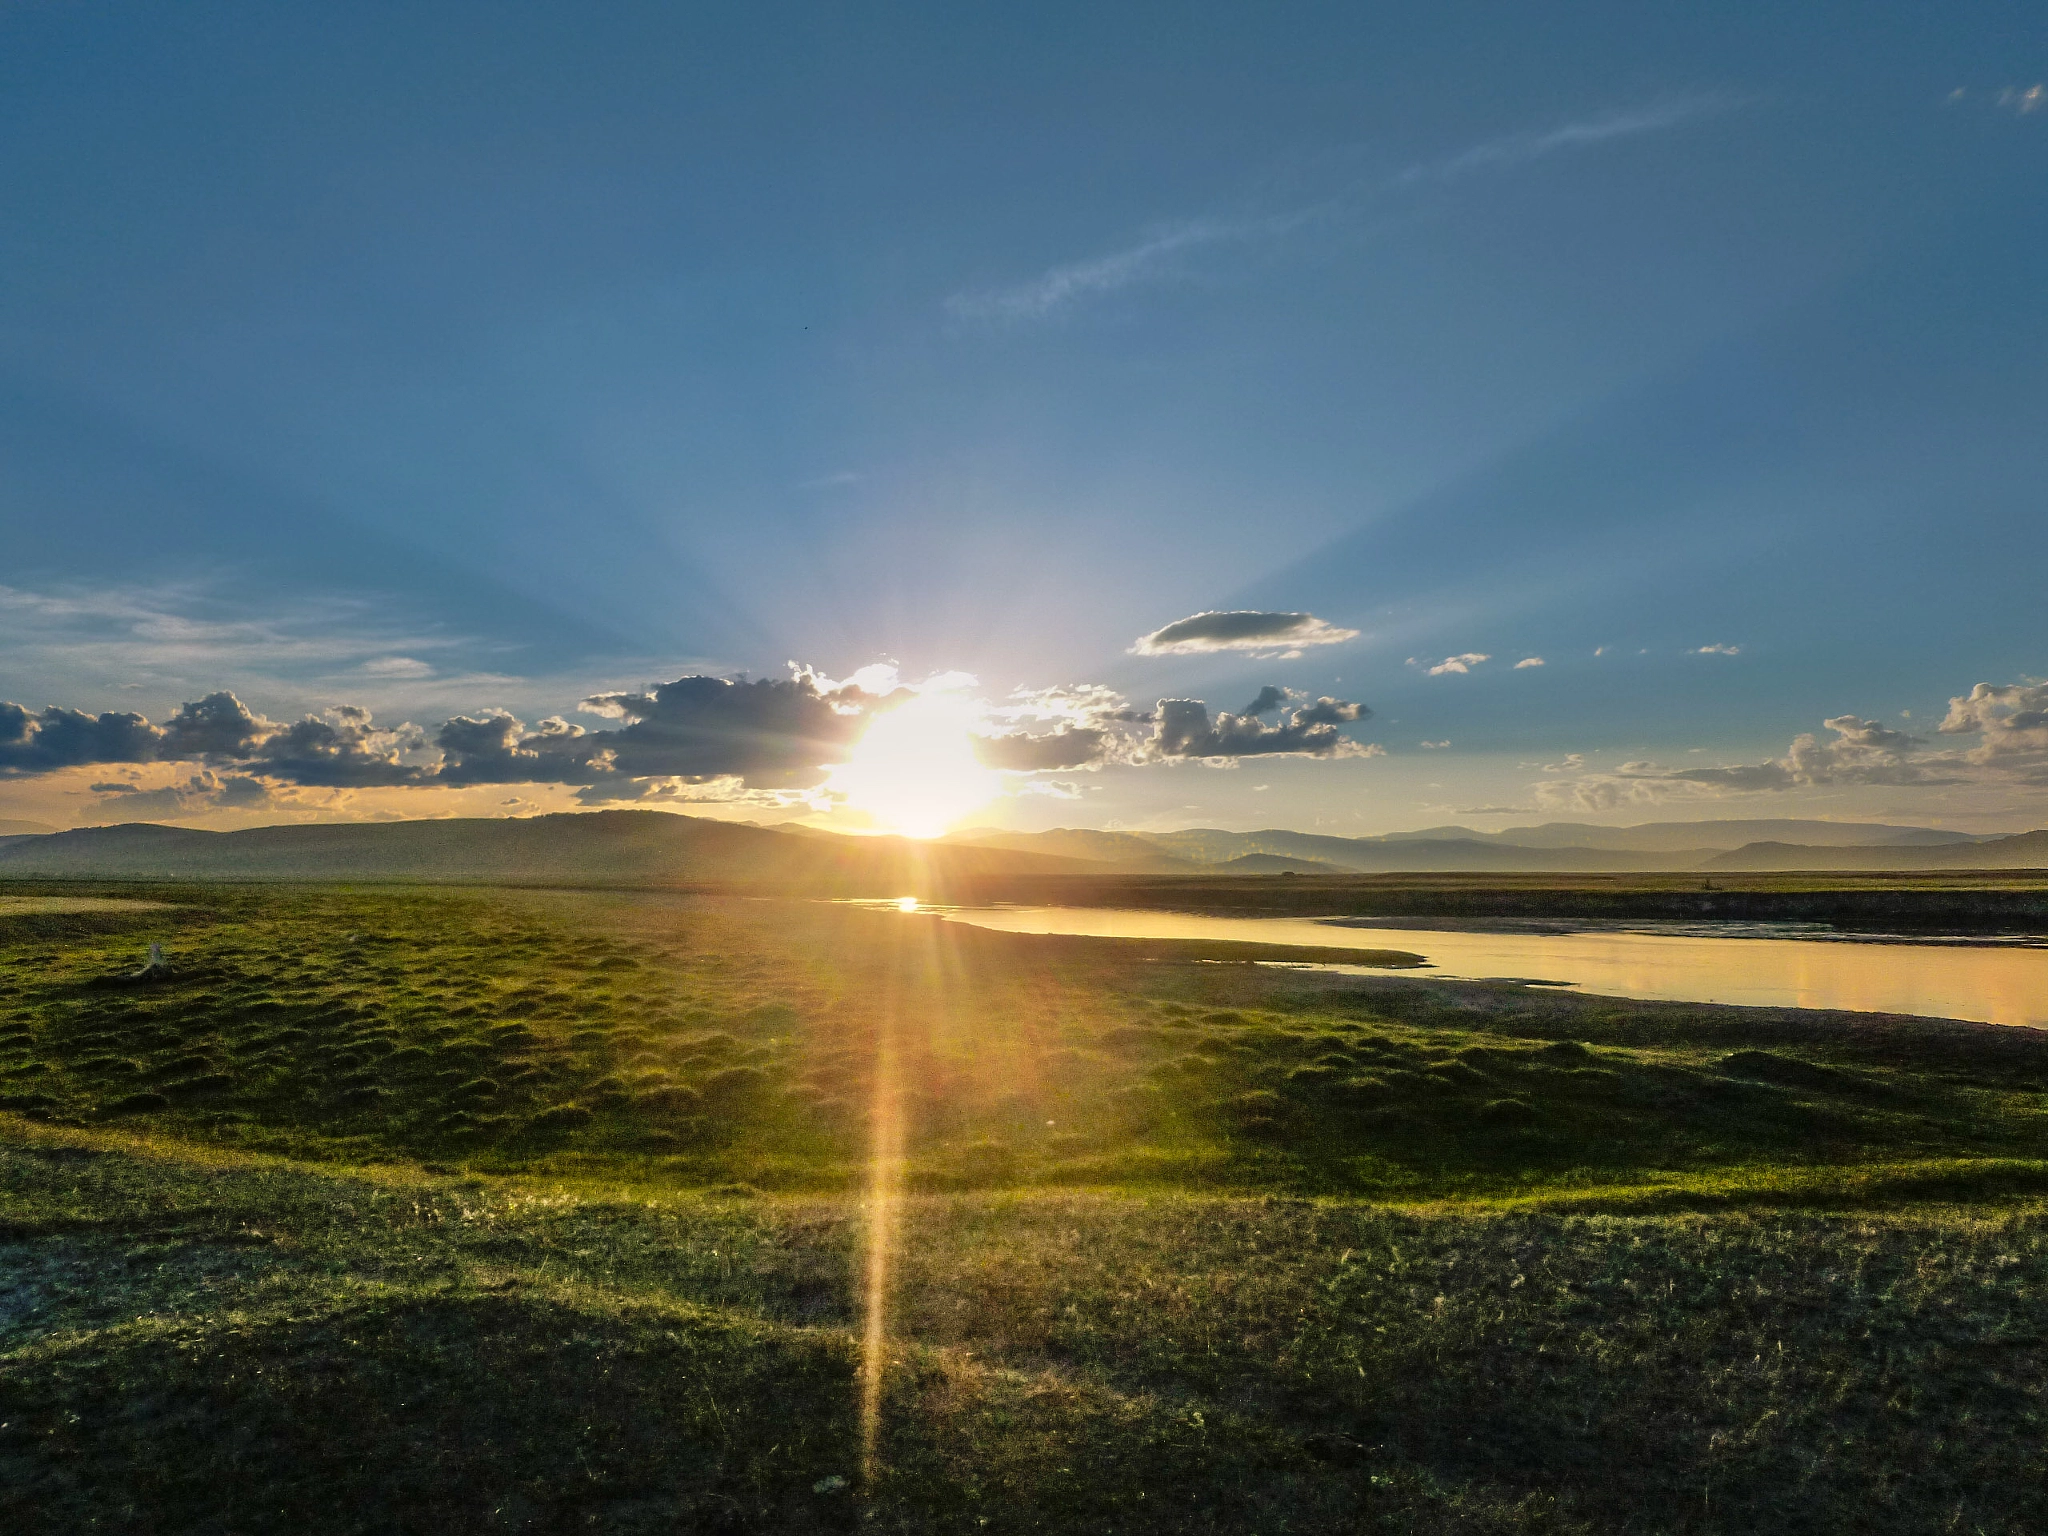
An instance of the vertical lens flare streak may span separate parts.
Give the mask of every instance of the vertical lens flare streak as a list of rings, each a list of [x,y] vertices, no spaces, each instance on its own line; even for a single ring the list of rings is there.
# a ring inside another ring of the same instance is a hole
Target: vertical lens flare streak
[[[878,1473],[882,1394],[888,1349],[888,1295],[898,1227],[901,1183],[902,1126],[894,1050],[886,1040],[878,1054],[867,1198],[864,1267],[864,1301],[859,1410],[862,1486],[871,1489]]]
[[[959,932],[906,897],[875,934],[881,959],[875,1025],[875,1056],[862,1260],[860,1371],[858,1395],[861,1488],[871,1496],[886,1469],[882,1450],[885,1388],[891,1353],[890,1298],[904,1246],[903,1230],[909,1212],[904,1195],[912,1114],[920,1077],[933,1070],[934,1051],[944,1051],[971,1014],[972,989],[959,946]]]
[[[859,1396],[862,1490],[873,1491],[878,1473],[883,1388],[888,1354],[888,1298],[899,1227],[905,1132],[900,1075],[900,1044],[903,1009],[913,964],[912,944],[892,945],[892,972],[877,1022],[876,1055],[870,1111],[870,1138],[863,1259],[863,1318]]]

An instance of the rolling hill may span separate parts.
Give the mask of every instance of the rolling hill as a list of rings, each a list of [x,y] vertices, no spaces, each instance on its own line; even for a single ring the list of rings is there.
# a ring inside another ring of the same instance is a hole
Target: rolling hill
[[[655,886],[735,882],[804,886],[827,894],[932,896],[973,881],[1019,875],[1123,875],[1424,874],[1980,870],[2048,867],[2048,830],[1986,840],[1928,841],[1905,836],[1922,829],[1867,827],[1874,840],[1864,845],[1763,839],[1727,848],[1681,839],[1695,825],[1724,842],[1733,828],[1843,826],[1830,823],[1677,823],[1578,830],[1679,842],[1673,849],[1589,847],[1558,841],[1540,848],[1475,837],[1347,838],[1289,831],[1134,833],[1065,829],[1041,833],[972,831],[934,842],[841,835],[812,828],[778,829],[649,811],[616,810],[515,819],[470,819],[276,826],[223,833],[142,823],[0,838],[0,878],[284,879]]]
[[[1819,847],[1770,842],[1756,843],[1715,856],[1700,868],[1733,871],[1817,870],[1958,870],[2048,868],[2048,830],[2029,832],[1983,842],[1943,846]]]
[[[900,838],[798,837],[767,829],[658,812],[615,810],[517,819],[469,819],[277,826],[222,833],[141,823],[82,829],[0,844],[0,878],[281,879],[509,883],[543,885],[680,885],[703,881],[797,884],[842,895],[932,894],[952,883],[999,875],[1081,873],[1097,866],[1044,854],[920,843]]]

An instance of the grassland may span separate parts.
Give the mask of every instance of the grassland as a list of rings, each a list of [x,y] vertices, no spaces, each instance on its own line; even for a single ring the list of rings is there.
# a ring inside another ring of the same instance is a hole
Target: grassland
[[[1565,998],[1532,989],[1318,976],[1215,961],[1228,950],[1013,936],[819,904],[646,895],[80,886],[168,906],[0,914],[0,1524],[26,1531],[2024,1531],[2047,1516],[2048,1039],[2031,1030]],[[863,1476],[858,1402],[871,1115],[900,1106],[905,1139],[878,1457]],[[171,951],[171,981],[126,982],[150,939]]]

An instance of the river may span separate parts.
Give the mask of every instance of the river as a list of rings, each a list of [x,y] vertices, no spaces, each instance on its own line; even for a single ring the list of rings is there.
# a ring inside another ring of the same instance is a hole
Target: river
[[[1558,934],[1486,933],[1340,924],[1308,918],[1244,918],[1144,910],[1074,907],[925,908],[950,921],[1010,932],[1238,941],[1340,948],[1385,948],[1421,954],[1432,969],[1418,974],[1460,979],[1508,979],[1546,982],[1590,994],[1657,1000],[1910,1014],[2001,1024],[2048,1026],[2048,948],[1988,943],[1854,942],[1841,940],[1584,930]]]

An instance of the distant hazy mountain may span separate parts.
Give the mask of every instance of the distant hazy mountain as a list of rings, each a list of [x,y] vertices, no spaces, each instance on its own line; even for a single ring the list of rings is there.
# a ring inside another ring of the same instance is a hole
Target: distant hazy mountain
[[[927,893],[951,880],[1009,874],[1086,872],[1102,866],[1029,852],[924,844],[897,838],[799,837],[772,830],[658,812],[616,810],[515,819],[476,819],[280,826],[223,833],[141,824],[75,830],[0,844],[0,878],[35,876],[116,878],[478,881],[586,885],[664,885],[706,881],[794,882],[845,894]]]
[[[1349,838],[1272,829],[1248,833],[1204,828],[1164,833],[1109,833],[1064,829],[1043,833],[979,833],[962,835],[975,844],[1094,860],[1124,873],[1199,870],[1210,873],[1270,873],[1305,860],[1356,873],[1431,872],[1617,872],[1722,868],[1933,868],[2023,867],[2024,849],[1977,858],[1972,848],[1996,849],[2001,841],[1930,828],[1776,819],[1653,823],[1620,829],[1559,822],[1488,835],[1457,826],[1373,837]]]
[[[950,843],[1091,860],[1113,865],[1123,872],[1186,873],[1198,866],[1158,847],[1148,838],[1129,833],[1078,829],[1061,829],[1040,833],[1019,833],[979,829],[952,835]]]
[[[1670,868],[1669,856],[1651,861],[1642,856],[1583,849],[1527,849],[1470,838],[1411,841],[1396,843],[1274,830],[1245,833],[1202,829],[1173,833],[1138,835],[1191,864],[1214,871],[1250,855],[1316,860],[1350,872],[1371,873],[1402,871],[1569,870],[1600,871],[1642,869],[1654,864]],[[1712,850],[1698,848],[1687,863],[1706,858]]]
[[[1355,872],[1323,860],[1264,853],[1244,854],[1209,868],[1211,873],[1259,875],[1291,873],[1329,875],[1339,875]]]
[[[2035,831],[1968,844],[1943,846],[1843,847],[1817,847],[1768,842],[1757,843],[1717,855],[1700,868],[1729,871],[1886,869],[1939,870],[2048,868],[2048,831]]]
[[[35,821],[0,819],[0,837],[44,835],[56,832],[56,828]]]
[[[1629,852],[1673,852],[1701,849],[1733,850],[1753,843],[1770,842],[1811,846],[1930,846],[1969,843],[1988,840],[1971,834],[1917,827],[1788,819],[1666,821],[1619,828],[1559,822],[1504,830],[1490,835],[1455,825],[1381,836],[1363,841],[1386,842],[1469,840],[1531,848],[1582,848]]]

